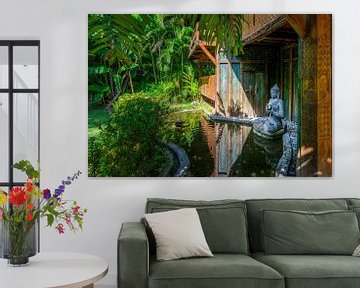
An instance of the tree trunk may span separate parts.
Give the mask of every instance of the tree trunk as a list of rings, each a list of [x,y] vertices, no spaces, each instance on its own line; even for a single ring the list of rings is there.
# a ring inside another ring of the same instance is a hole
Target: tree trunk
[[[113,82],[111,73],[107,73],[107,77],[108,83],[111,89],[111,94],[112,98],[114,98],[116,94],[114,87],[114,83]]]
[[[125,73],[122,78],[121,85],[120,89],[116,92],[116,94],[107,105],[106,104],[105,110],[109,110],[113,104],[114,103],[115,103],[118,98],[126,91],[128,82],[129,82],[129,79]]]
[[[161,52],[159,48],[159,80],[161,84],[162,82],[162,65],[161,56]]]
[[[157,85],[158,82],[156,72],[156,70],[154,58],[153,53],[152,54],[150,47],[149,50],[151,56],[152,66],[153,70],[154,80]]]
[[[134,95],[134,86],[133,85],[131,73],[128,71],[127,73],[129,80],[130,87],[132,95],[133,93]]]

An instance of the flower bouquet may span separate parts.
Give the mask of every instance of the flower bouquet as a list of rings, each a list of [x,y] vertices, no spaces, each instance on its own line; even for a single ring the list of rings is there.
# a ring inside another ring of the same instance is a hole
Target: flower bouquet
[[[7,195],[0,187],[0,224],[1,228],[0,249],[0,257],[8,259],[8,264],[16,266],[28,264],[29,257],[36,255],[36,224],[39,218],[45,218],[49,227],[54,227],[60,235],[65,232],[66,226],[71,231],[82,229],[83,219],[86,209],[81,209],[79,205],[74,201],[69,202],[63,199],[63,193],[68,185],[69,185],[80,176],[81,172],[79,171],[68,177],[52,192],[48,189],[41,190],[38,185],[40,174],[40,169],[35,169],[29,161],[23,160],[13,165],[13,167],[26,173],[28,178],[23,187],[12,187]]]

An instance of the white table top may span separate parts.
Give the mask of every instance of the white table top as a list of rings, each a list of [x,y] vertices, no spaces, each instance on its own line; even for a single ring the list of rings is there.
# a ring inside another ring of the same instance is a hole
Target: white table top
[[[105,276],[108,271],[108,265],[105,260],[96,256],[77,253],[60,252],[56,253],[39,253],[30,259],[28,266],[18,267],[11,267],[7,266],[7,260],[0,258],[0,288],[47,288],[51,287],[76,288],[92,284]]]

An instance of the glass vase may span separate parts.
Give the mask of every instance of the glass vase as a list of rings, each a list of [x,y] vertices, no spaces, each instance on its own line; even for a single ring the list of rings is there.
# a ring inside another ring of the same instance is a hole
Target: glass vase
[[[29,257],[36,255],[37,250],[36,223],[30,227],[28,222],[20,221],[22,222],[16,222],[0,221],[1,229],[0,257],[8,260],[8,266],[23,266],[28,265],[29,261]]]

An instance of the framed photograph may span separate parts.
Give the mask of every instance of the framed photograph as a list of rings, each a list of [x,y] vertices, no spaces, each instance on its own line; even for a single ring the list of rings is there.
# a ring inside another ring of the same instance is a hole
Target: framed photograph
[[[89,14],[88,22],[88,177],[315,177],[332,177],[332,14]]]

